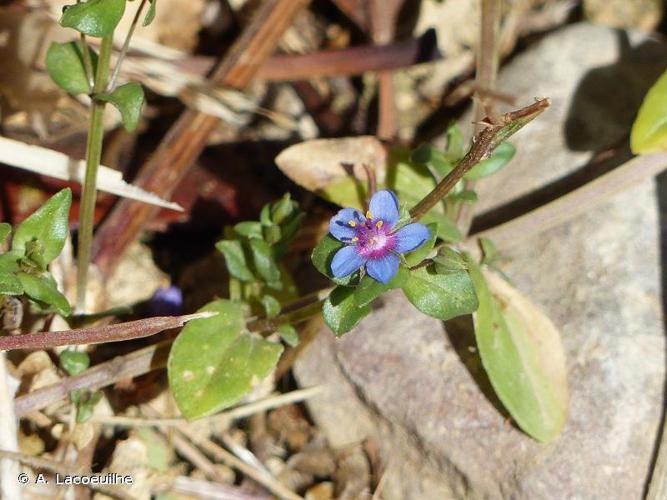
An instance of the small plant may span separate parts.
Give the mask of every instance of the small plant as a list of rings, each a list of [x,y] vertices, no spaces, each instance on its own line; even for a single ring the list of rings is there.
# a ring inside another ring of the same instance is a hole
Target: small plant
[[[25,296],[36,309],[43,312],[55,312],[67,317],[71,311],[70,304],[58,289],[55,280],[48,270],[48,266],[61,252],[69,232],[69,211],[71,203],[71,189],[64,189],[51,198],[17,227],[11,239],[11,245],[8,251],[0,254],[0,298],[6,302],[10,297]],[[0,223],[0,244],[5,243],[11,235],[11,226],[6,223]]]
[[[89,0],[65,7],[60,22],[62,26],[72,28],[80,33],[80,40],[63,43],[52,43],[47,52],[46,61],[47,71],[55,83],[68,93],[75,95],[88,94],[92,103],[86,155],[86,171],[81,204],[78,245],[77,308],[84,313],[88,269],[90,262],[96,195],[97,172],[100,164],[104,131],[103,120],[106,103],[112,104],[119,112],[124,126],[129,132],[137,128],[144,99],[144,93],[140,84],[132,82],[118,86],[117,81],[123,59],[129,47],[129,43],[148,0],[141,0],[113,71],[111,67],[111,56],[115,31],[125,11],[126,0]],[[155,16],[156,0],[152,0],[143,21],[144,26],[150,24]],[[101,39],[99,54],[86,41],[87,36]]]
[[[514,291],[483,269],[470,254],[456,247],[462,237],[451,217],[458,204],[475,202],[476,194],[464,188],[464,178],[474,179],[490,175],[508,163],[516,150],[504,140],[544,109],[545,101],[503,117],[501,124],[491,125],[477,137],[470,150],[465,153],[459,129],[451,127],[446,152],[424,145],[409,154],[395,150],[392,183],[373,193],[375,179],[370,176],[368,186],[359,185],[353,178],[343,181],[357,184],[325,190],[327,199],[345,205],[355,198],[350,193],[361,193],[369,198],[368,206],[344,207],[331,218],[329,232],[312,251],[312,264],[336,286],[299,298],[283,262],[289,242],[296,237],[303,215],[289,196],[263,208],[259,221],[246,221],[226,230],[224,239],[216,245],[224,256],[230,275],[229,299],[216,299],[201,310],[218,312],[217,316],[188,323],[174,342],[168,362],[169,382],[178,406],[187,418],[197,418],[214,413],[239,401],[275,367],[283,350],[280,340],[292,346],[298,341],[295,324],[319,313],[337,337],[351,331],[371,310],[370,304],[388,290],[400,289],[418,311],[443,321],[475,312],[476,335],[482,360],[495,391],[522,428],[535,438],[547,442],[555,437],[564,423],[567,403],[565,382],[542,370],[536,340],[530,336],[527,312],[534,313],[527,301],[514,297],[507,303],[522,305],[516,309],[502,305]],[[491,242],[483,241],[484,265],[492,267],[498,258]],[[535,314],[556,335],[555,330],[545,317]]]

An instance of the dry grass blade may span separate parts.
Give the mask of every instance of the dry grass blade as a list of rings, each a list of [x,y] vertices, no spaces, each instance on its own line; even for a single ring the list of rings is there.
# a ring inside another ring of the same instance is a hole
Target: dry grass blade
[[[490,238],[499,247],[507,247],[520,243],[526,238],[547,230],[581,214],[589,211],[610,197],[659,174],[667,169],[667,154],[662,153],[651,155],[636,157],[611,171],[551,202],[503,224],[475,234],[471,238]]]
[[[0,136],[0,162],[11,166],[61,180],[82,183],[84,178],[85,170],[85,162],[73,159],[62,153],[49,149],[6,138]],[[154,194],[141,189],[124,181],[120,172],[105,166],[99,166],[97,188],[101,191],[160,207],[167,208],[178,211],[183,211],[182,207],[176,203],[167,201]]]

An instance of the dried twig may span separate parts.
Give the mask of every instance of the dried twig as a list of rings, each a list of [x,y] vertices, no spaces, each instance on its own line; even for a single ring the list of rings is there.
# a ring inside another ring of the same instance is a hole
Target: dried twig
[[[14,400],[15,414],[20,417],[37,410],[42,409],[66,397],[70,391],[81,389],[96,390],[127,378],[132,378],[166,366],[167,359],[172,340],[161,342],[97,365],[78,376],[64,378],[57,383],[41,388],[30,393],[19,397]]]
[[[177,476],[171,484],[171,489],[184,494],[209,500],[270,500],[271,497],[264,494],[252,493],[247,492],[237,487],[219,483],[196,479],[184,476]]]
[[[475,83],[477,88],[482,88],[489,92],[494,92],[499,60],[499,52],[498,43],[502,10],[502,0],[482,0],[482,11],[480,31],[480,39],[477,54]],[[473,214],[473,205],[464,203],[459,206],[456,219],[460,230],[465,234],[469,231]],[[489,110],[485,109],[485,98],[481,97],[475,100],[474,118],[475,124],[474,133],[479,134],[482,130],[482,120]],[[474,187],[474,181],[468,181],[465,188],[471,191]],[[491,100],[490,111],[493,115],[495,107]]]
[[[148,337],[169,329],[177,328],[192,320],[206,318],[217,315],[215,312],[202,312],[188,315],[171,317],[155,317],[134,321],[104,326],[52,332],[38,332],[24,335],[0,337],[0,351],[6,351],[18,349],[46,349],[58,346],[69,345],[79,345],[116,342]]]
[[[266,0],[259,9],[254,18],[211,77],[211,82],[238,88],[246,87],[263,62],[271,55],[283,33],[299,10],[308,5],[308,0]],[[184,112],[171,128],[156,151],[139,171],[135,184],[164,198],[169,198],[204,148],[208,138],[219,125],[219,120],[200,112],[189,110]],[[121,200],[99,229],[94,242],[94,260],[105,275],[113,268],[129,244],[136,239],[141,231],[157,212],[152,207]]]
[[[472,167],[488,157],[497,146],[543,112],[549,105],[549,100],[541,99],[530,105],[515,111],[507,113],[493,120],[494,124],[490,120],[486,120],[487,126],[477,135],[473,139],[472,147],[452,171],[438,184],[436,188],[411,209],[410,214],[414,219],[418,219],[426,213],[444,197]]]

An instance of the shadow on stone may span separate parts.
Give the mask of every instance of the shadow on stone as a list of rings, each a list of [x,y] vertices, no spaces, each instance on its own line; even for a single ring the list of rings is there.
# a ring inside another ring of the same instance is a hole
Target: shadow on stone
[[[483,367],[479,353],[476,347],[473,320],[471,315],[466,315],[444,322],[445,330],[451,344],[465,367],[479,388],[486,398],[504,418],[510,419],[511,417],[496,394],[486,373]]]

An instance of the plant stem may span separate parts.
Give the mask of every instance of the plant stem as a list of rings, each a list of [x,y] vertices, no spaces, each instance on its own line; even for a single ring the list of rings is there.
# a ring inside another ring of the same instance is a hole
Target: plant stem
[[[541,99],[530,105],[515,111],[507,113],[495,119],[489,118],[485,119],[485,128],[473,138],[473,143],[468,153],[463,157],[452,171],[428,194],[416,205],[409,211],[413,220],[417,220],[423,216],[439,202],[458,182],[470,169],[489,156],[498,145],[515,133],[545,110],[549,105],[549,100]]]
[[[480,35],[477,57],[475,85],[482,90],[494,92],[499,62],[498,42],[502,9],[502,0],[482,0]],[[473,214],[473,204],[460,204],[456,218],[457,224],[464,235],[468,233],[471,225]],[[479,134],[484,126],[482,120],[486,114],[485,107],[493,111],[495,106],[485,106],[484,98],[480,96],[479,90],[478,97],[474,104],[474,134]],[[466,181],[465,188],[470,190],[474,189],[475,181]],[[487,102],[494,103],[492,99]]]
[[[295,324],[306,320],[319,314],[322,310],[323,298],[318,298],[315,302],[307,304],[293,311],[285,313],[273,318],[257,319],[247,324],[247,328],[253,332],[262,332],[271,331],[284,324]]]
[[[80,35],[80,39],[82,46],[82,50],[84,67],[90,90],[92,91],[94,87],[95,80],[93,71],[92,60],[90,53],[90,49],[86,41],[86,36],[82,33]]]
[[[101,158],[104,132],[103,121],[105,103],[95,99],[95,94],[102,92],[106,85],[108,79],[111,53],[113,40],[113,34],[102,39],[92,98],[93,99],[86,153],[86,171],[81,201],[78,242],[77,308],[78,312],[84,312],[89,265],[90,261],[96,197],[96,187],[97,173]]]
[[[130,42],[135,30],[142,12],[147,0],[142,0],[136,12],[116,62],[113,73],[106,87],[106,91],[109,92],[113,91],[123,61],[129,49]]]

